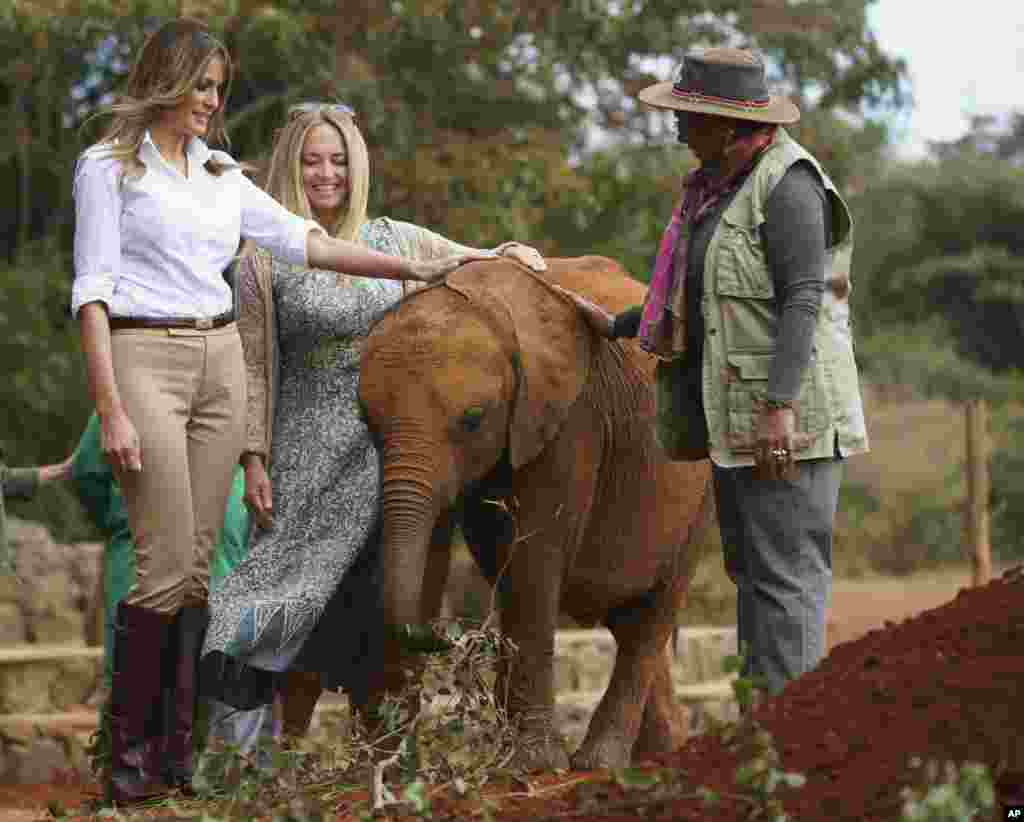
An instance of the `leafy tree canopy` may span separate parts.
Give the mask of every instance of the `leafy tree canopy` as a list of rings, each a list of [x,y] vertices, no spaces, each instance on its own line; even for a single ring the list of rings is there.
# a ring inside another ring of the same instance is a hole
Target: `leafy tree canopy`
[[[941,164],[927,163],[900,170],[869,192],[861,202],[860,237],[869,236],[873,242],[859,251],[861,280],[857,314],[865,323],[869,333],[890,332],[897,328],[930,329],[945,342],[942,347],[961,361],[955,370],[962,373],[982,368],[985,381],[996,375],[1024,371],[1024,354],[1019,344],[1024,328],[1024,243],[1018,230],[1024,219],[1024,170],[989,155],[968,151],[946,158]],[[894,356],[903,356],[910,346],[895,346]]]
[[[638,277],[644,278],[689,155],[674,144],[668,117],[639,108],[633,96],[644,85],[667,78],[689,48],[725,43],[758,47],[768,56],[772,82],[797,98],[805,114],[796,135],[820,155],[840,182],[854,190],[870,179],[884,130],[860,125],[863,106],[901,105],[906,66],[882,52],[866,23],[867,0],[442,0],[280,0],[0,0],[0,182],[9,203],[0,216],[0,340],[4,347],[0,433],[22,464],[60,458],[74,444],[88,412],[74,327],[64,313],[70,287],[73,216],[70,186],[75,157],[102,130],[102,119],[82,125],[117,89],[145,35],[165,19],[182,14],[204,17],[227,44],[238,70],[227,114],[234,156],[259,165],[289,104],[301,99],[344,100],[354,107],[372,154],[371,212],[418,222],[464,243],[490,245],[512,237],[536,243],[550,254],[604,253],[619,259]]]
[[[595,129],[614,145],[666,138],[667,119],[639,108],[633,96],[640,87],[666,77],[688,48],[725,42],[758,47],[769,56],[774,81],[799,99],[807,110],[860,112],[863,103],[900,102],[905,66],[882,53],[864,18],[868,0],[790,3],[783,0],[650,0],[638,4],[607,0],[438,0],[346,1],[343,11],[327,0],[171,2],[160,0],[38,0],[9,7],[0,21],[5,81],[0,102],[6,106],[9,152],[1,169],[18,185],[23,206],[11,213],[9,254],[28,239],[45,231],[57,204],[67,204],[69,165],[80,146],[74,127],[116,88],[145,32],[179,11],[204,17],[225,39],[240,69],[228,116],[235,154],[249,160],[263,155],[286,104],[297,99],[344,99],[356,107],[374,159],[373,210],[433,226],[467,242],[490,242],[509,235],[528,237],[556,251],[562,238],[533,236],[543,214],[570,193],[590,186],[579,162]],[[807,129],[811,142],[829,146],[837,126],[825,116]]]

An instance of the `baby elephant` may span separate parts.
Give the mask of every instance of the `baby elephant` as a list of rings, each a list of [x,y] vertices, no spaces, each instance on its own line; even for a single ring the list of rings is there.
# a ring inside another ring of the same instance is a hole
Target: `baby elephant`
[[[564,768],[569,762],[552,724],[554,636],[560,609],[583,625],[604,624],[615,637],[618,651],[611,680],[572,763],[575,768],[621,767],[644,754],[674,750],[685,741],[685,724],[674,698],[667,645],[702,545],[710,504],[709,462],[668,462],[653,438],[653,359],[634,345],[598,339],[570,301],[547,285],[555,282],[616,312],[642,301],[645,289],[610,259],[548,259],[548,270],[540,275],[507,260],[477,262],[459,269],[443,284],[412,293],[378,323],[367,340],[361,365],[360,398],[381,450],[383,610],[392,637],[404,626],[420,626],[438,616],[449,565],[452,528],[457,521],[484,576],[499,585],[501,628],[519,650],[504,672],[510,707],[526,735],[519,764],[528,768]],[[402,646],[392,638],[371,687],[370,707],[402,683]]]

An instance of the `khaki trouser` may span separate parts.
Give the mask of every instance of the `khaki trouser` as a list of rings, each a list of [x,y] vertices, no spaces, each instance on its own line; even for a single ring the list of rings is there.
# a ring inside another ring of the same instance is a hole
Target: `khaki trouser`
[[[234,470],[244,445],[246,390],[244,360],[237,326],[233,323],[214,330],[126,329],[112,332],[111,342],[114,373],[124,408],[140,436],[142,472],[117,472],[135,547],[136,581],[123,602],[171,615],[185,605],[206,603],[208,591],[209,559],[223,522]]]

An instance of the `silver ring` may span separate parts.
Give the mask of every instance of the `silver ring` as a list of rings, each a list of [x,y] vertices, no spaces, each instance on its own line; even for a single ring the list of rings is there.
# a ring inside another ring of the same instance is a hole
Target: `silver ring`
[[[780,448],[775,448],[770,451],[772,457],[779,459],[784,459],[788,457],[789,453],[788,449]]]

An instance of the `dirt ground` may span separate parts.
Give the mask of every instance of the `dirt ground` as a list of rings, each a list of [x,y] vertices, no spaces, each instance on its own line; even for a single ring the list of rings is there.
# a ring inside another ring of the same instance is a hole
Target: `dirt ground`
[[[886,627],[886,623],[899,623],[922,612],[946,604],[955,598],[959,589],[970,585],[970,569],[965,567],[938,572],[924,573],[904,578],[882,578],[835,581],[829,624],[829,648],[863,636],[873,629]],[[40,785],[36,786],[0,786],[0,818],[6,822],[30,822],[60,818],[60,809],[73,811],[95,796],[95,787],[87,785]],[[564,776],[547,787],[543,776],[537,779],[528,790],[535,797],[546,788],[558,792],[559,784],[566,782]],[[167,820],[176,819],[196,819],[200,817],[177,816],[166,809],[152,817]],[[92,817],[75,816],[63,818],[85,819]]]

